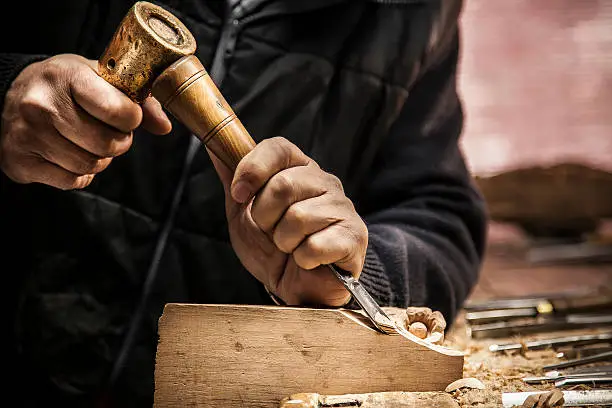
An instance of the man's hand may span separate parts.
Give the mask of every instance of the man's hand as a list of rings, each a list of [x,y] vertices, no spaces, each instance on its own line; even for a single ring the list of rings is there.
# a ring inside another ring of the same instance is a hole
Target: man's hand
[[[132,131],[141,125],[154,134],[167,134],[171,129],[171,124],[158,102],[151,97],[141,106],[133,102],[125,95],[97,75],[97,62],[73,54],[63,54],[29,65],[16,77],[6,95],[0,131],[0,168],[9,178],[19,183],[39,182],[63,189],[83,188],[90,184],[94,176],[106,168],[113,158],[126,152],[132,144]]]
[[[344,192],[341,183],[337,177],[322,170],[315,162],[284,138],[273,138],[261,142],[239,162],[234,175],[209,151],[224,186],[226,197],[226,211],[232,245],[243,265],[272,292],[288,304],[314,304],[334,306],[342,306],[350,299],[350,295],[328,268],[321,265],[334,264],[358,277],[363,267],[368,239],[367,227]]]

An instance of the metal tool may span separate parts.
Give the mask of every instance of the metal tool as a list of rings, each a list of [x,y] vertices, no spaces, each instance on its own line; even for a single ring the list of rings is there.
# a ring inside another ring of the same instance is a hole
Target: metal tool
[[[377,303],[360,283],[349,273],[345,271],[340,272],[340,269],[330,264],[328,266],[361,307],[366,315],[378,330],[385,334],[396,334],[403,330],[397,325]]]
[[[601,406],[612,406],[612,390],[589,390],[587,391],[563,391],[564,401],[565,401],[564,406],[568,407]],[[541,394],[544,392],[511,392],[502,394],[502,404],[504,408],[510,408],[522,405],[527,397],[534,394]]]
[[[612,371],[598,370],[595,367],[592,372],[569,373],[563,374],[558,371],[554,371],[544,376],[524,377],[523,381],[528,384],[538,384],[554,382],[560,381],[565,379],[603,377],[608,377],[612,375]]]
[[[587,357],[605,352],[612,351],[612,346],[599,346],[595,347],[575,347],[567,349],[560,349],[556,356],[558,358],[572,359],[581,358]]]
[[[555,370],[587,364],[603,361],[612,361],[612,351],[610,352],[606,352],[583,358],[571,360],[565,362],[554,364],[548,365],[543,367],[544,370]]]
[[[491,344],[488,349],[492,352],[508,351],[525,349],[532,350],[545,349],[550,347],[554,348],[562,346],[571,346],[588,345],[604,343],[610,343],[612,340],[612,332],[608,332],[599,334],[585,335],[569,336],[532,341],[521,343]]]
[[[520,309],[536,309],[539,313],[569,311],[600,310],[606,308],[612,308],[612,294],[606,293],[601,294],[592,292],[580,291],[581,292],[566,293],[544,294],[539,296],[519,297],[496,299],[484,301],[467,301],[463,309],[467,312]]]
[[[509,337],[515,335],[521,335],[546,332],[587,328],[593,329],[594,328],[612,326],[612,314],[572,314],[564,316],[545,318],[539,318],[533,322],[499,322],[470,326],[467,328],[469,335],[473,338],[482,338]]]
[[[467,304],[464,308],[466,312],[465,318],[467,323],[473,325],[512,320],[523,318],[535,318],[541,316],[566,315],[572,313],[599,312],[612,310],[612,294],[590,294],[560,294],[537,297],[515,298],[502,299],[476,303]]]
[[[586,385],[594,387],[604,384],[612,384],[612,376],[608,375],[609,376],[585,376],[579,377],[563,378],[555,381],[555,387],[560,388],[560,387],[578,385]]]

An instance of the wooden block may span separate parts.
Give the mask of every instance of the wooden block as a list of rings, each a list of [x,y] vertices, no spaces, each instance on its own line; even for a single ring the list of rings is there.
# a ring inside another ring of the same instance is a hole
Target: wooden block
[[[409,334],[410,339],[397,335],[380,334],[365,323],[362,315],[356,312],[338,309],[320,309],[266,306],[229,305],[167,304],[159,323],[159,340],[156,363],[154,405],[158,407],[210,406],[227,408],[238,407],[278,407],[283,397],[302,392],[315,392],[323,394],[345,394],[398,391],[441,391],[450,383],[462,377],[463,356],[461,352],[428,343]]]

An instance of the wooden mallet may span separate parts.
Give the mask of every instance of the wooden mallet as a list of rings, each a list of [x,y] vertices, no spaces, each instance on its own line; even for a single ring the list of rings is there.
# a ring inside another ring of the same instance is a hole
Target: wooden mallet
[[[151,94],[175,117],[195,135],[226,165],[233,170],[241,159],[255,147],[255,143],[222,95],[195,54],[196,42],[193,36],[179,19],[163,8],[148,2],[141,1],[134,4],[121,22],[104,52],[98,62],[98,71],[102,78],[119,89],[137,103],[141,103]]]

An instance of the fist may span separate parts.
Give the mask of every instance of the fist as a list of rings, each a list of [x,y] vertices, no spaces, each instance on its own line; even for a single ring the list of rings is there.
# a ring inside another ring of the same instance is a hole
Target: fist
[[[153,133],[162,134],[170,132],[171,124],[158,102],[151,97],[141,106],[133,102],[125,95],[97,75],[97,62],[75,55],[63,54],[29,65],[15,78],[6,95],[0,130],[0,169],[15,182],[22,183],[39,182],[62,189],[83,188],[90,184],[94,176],[106,168],[114,158],[126,152],[132,143],[132,131],[141,124]]]
[[[244,267],[272,292],[288,304],[293,305],[307,304],[341,306],[350,301],[350,295],[325,264],[334,264],[358,277],[363,267],[368,240],[367,227],[356,211],[350,199],[346,197],[340,179],[324,171],[298,148],[284,138],[273,138],[261,142],[240,161],[233,175],[213,154],[209,152],[224,185],[226,196],[226,210],[231,242]]]

